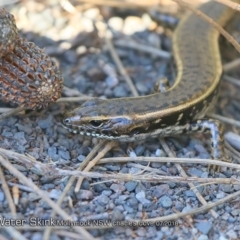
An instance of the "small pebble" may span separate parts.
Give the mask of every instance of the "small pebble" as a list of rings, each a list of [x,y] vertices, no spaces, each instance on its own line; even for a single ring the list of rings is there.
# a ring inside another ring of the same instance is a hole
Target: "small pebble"
[[[230,231],[226,232],[226,234],[229,238],[229,239],[233,240],[238,239],[238,234],[233,230],[228,230]]]
[[[69,151],[59,150],[58,152],[59,156],[65,160],[70,160],[70,155]]]
[[[201,235],[196,239],[199,240],[209,240],[208,236],[203,234]]]
[[[108,197],[104,195],[100,195],[97,199],[98,203],[103,206],[107,205],[108,201],[109,203],[109,198]]]
[[[46,119],[40,120],[38,122],[38,126],[43,129],[45,129],[52,126],[53,125],[53,121],[52,117],[53,119],[52,115],[49,115]]]
[[[146,205],[150,204],[150,201],[145,198],[145,192],[143,191],[141,191],[136,194],[136,199],[141,203],[144,205]]]
[[[186,197],[196,197],[195,193],[191,190],[186,190],[184,193]]]
[[[76,195],[77,195],[77,199],[82,200],[88,200],[93,199],[93,195],[92,191],[81,189],[80,190]]]
[[[169,198],[169,197],[165,195],[161,197],[158,201],[164,208],[168,208],[172,206],[173,203],[172,202],[171,198]]]
[[[110,188],[111,189],[116,193],[120,193],[124,191],[125,189],[125,187],[121,184],[115,184],[115,183],[111,185]]]
[[[111,214],[111,219],[113,222],[116,221],[120,221],[124,220],[124,215],[122,214],[123,213],[118,210],[114,210]]]
[[[3,192],[1,190],[0,193],[0,202],[3,202],[5,198],[5,196]]]
[[[167,184],[161,184],[157,186],[156,186],[153,192],[153,195],[158,198],[159,198],[167,193],[168,193],[169,189],[169,185]]]
[[[206,235],[208,234],[212,227],[212,223],[205,221],[197,223],[196,222],[195,226],[200,232]]]
[[[52,199],[59,199],[60,195],[61,196],[62,193],[63,192],[57,189],[52,189],[49,193],[49,197]]]
[[[126,187],[127,191],[131,192],[131,191],[135,190],[136,187],[138,183],[134,181],[130,181],[125,184],[125,189]]]

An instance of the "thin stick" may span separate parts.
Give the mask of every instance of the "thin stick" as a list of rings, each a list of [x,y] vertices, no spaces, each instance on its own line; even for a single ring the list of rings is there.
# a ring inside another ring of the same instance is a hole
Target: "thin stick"
[[[148,161],[152,162],[181,163],[190,163],[211,165],[216,165],[224,167],[231,168],[235,169],[240,170],[240,165],[228,162],[220,161],[221,160],[207,159],[189,158],[185,158],[165,157],[145,157],[141,156],[139,157],[118,157],[108,158],[104,158],[99,161],[100,164],[104,163],[115,162],[119,163],[121,162],[138,161],[142,162],[141,161],[149,162]]]
[[[236,58],[238,59],[235,59],[232,61],[223,65],[223,69],[224,73],[228,72],[239,67],[240,65],[240,58]]]
[[[12,197],[4,176],[1,166],[0,167],[0,179],[2,182],[2,187],[7,199],[9,207],[11,211],[12,217],[15,218],[17,217],[16,210],[16,208]]]
[[[91,168],[92,169],[95,166],[100,159],[105,156],[106,153],[110,151],[110,150],[118,145],[118,143],[116,142],[110,141],[112,142],[107,142],[106,146],[100,151],[94,159],[90,162],[89,163],[84,169],[83,171],[85,172],[89,172]],[[76,193],[80,191],[79,190],[81,186],[82,182],[84,179],[84,177],[79,177],[76,185],[74,190]]]
[[[207,116],[208,116],[215,119],[220,120],[222,122],[238,127],[240,127],[240,121],[234,120],[235,119],[230,119],[226,117],[216,114],[207,114]]]
[[[171,55],[169,52],[156,48],[149,46],[144,45],[132,40],[126,39],[119,39],[121,40],[114,41],[114,45],[122,47],[129,48],[152,54],[152,55],[157,56],[168,59],[172,56]]]
[[[16,115],[20,112],[24,110],[26,110],[26,108],[22,107],[18,107],[16,108],[15,108],[11,110],[1,114],[0,117],[0,121],[4,119],[5,118],[15,115]]]
[[[223,78],[227,81],[239,87],[240,87],[240,84],[239,79],[234,78],[227,75],[224,75]]]
[[[110,38],[108,37],[106,37],[105,40],[111,55],[115,62],[120,72],[129,86],[131,91],[132,92],[134,96],[139,96],[139,95],[132,81],[123,65],[120,59],[117,54],[115,49]]]

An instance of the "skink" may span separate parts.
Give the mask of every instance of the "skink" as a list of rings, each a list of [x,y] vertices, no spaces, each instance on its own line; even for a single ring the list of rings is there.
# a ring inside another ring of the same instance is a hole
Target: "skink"
[[[173,53],[177,68],[177,77],[174,85],[164,92],[160,92],[145,96],[102,100],[96,98],[88,101],[79,107],[68,113],[63,121],[63,125],[72,132],[94,137],[98,138],[128,142],[135,141],[157,136],[167,136],[195,132],[210,132],[212,136],[212,158],[226,160],[224,150],[223,126],[220,122],[210,119],[204,119],[205,114],[214,104],[217,98],[220,80],[222,72],[222,67],[218,41],[219,33],[208,22],[193,14],[189,14],[180,22],[173,36]],[[234,11],[219,3],[211,1],[201,6],[199,9],[209,16],[215,21],[222,26],[226,24],[234,14]]]

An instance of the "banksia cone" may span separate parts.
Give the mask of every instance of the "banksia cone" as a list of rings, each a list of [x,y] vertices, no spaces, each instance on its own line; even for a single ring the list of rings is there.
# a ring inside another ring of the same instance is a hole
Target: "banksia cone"
[[[5,101],[17,104],[28,109],[34,109],[46,107],[51,103],[57,100],[61,95],[63,84],[63,79],[56,65],[45,52],[34,44],[22,38],[17,34],[14,38],[8,41],[10,47],[5,47],[4,42],[0,42],[4,46],[0,49],[9,49],[10,51],[0,58],[0,92],[1,98]],[[13,16],[10,13],[1,15],[1,14],[7,11],[0,9],[0,25],[8,23],[9,27],[12,33],[8,35],[13,37],[15,22],[7,21],[10,19],[14,20]],[[2,32],[4,31],[0,31],[0,40]],[[10,15],[13,17],[5,17]]]
[[[0,8],[0,57],[4,56],[7,52],[9,52],[13,50],[15,45],[17,36],[18,36],[18,32],[13,15],[8,12],[4,9]]]

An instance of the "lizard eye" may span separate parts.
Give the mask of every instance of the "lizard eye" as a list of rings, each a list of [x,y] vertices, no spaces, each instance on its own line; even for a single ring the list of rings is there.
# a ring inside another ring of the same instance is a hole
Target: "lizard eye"
[[[63,120],[64,124],[70,124],[71,122],[72,121],[68,118],[67,118]]]
[[[98,128],[96,127],[101,127],[103,124],[103,122],[99,120],[94,120],[90,121],[90,123],[92,126]]]

